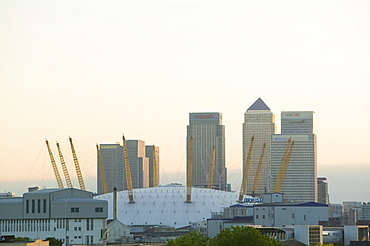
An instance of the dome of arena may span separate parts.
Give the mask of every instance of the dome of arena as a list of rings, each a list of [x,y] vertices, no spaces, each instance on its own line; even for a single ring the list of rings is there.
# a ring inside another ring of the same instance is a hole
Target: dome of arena
[[[168,185],[149,188],[133,189],[134,199],[135,203],[129,203],[127,190],[117,192],[117,219],[124,224],[129,225],[164,225],[178,227],[189,225],[189,223],[205,220],[211,218],[211,212],[221,212],[222,208],[237,204],[239,194],[232,192],[202,188],[192,188],[191,203],[186,203],[186,187],[181,185],[173,185]],[[108,200],[108,219],[113,219],[113,193],[106,193],[108,194],[99,195],[95,197],[97,199]],[[250,196],[243,196],[246,198]]]

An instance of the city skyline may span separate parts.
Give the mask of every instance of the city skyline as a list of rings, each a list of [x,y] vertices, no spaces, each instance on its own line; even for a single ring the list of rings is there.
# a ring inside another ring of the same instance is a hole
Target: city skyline
[[[189,112],[222,112],[226,143],[226,165],[229,174],[228,181],[233,184],[233,191],[240,188],[242,157],[242,133],[243,113],[260,96],[275,114],[279,130],[280,111],[311,110],[315,112],[315,132],[317,136],[317,151],[318,175],[327,177],[331,201],[337,203],[344,200],[370,201],[370,192],[364,189],[370,168],[369,138],[370,130],[369,98],[370,64],[370,2],[361,0],[347,1],[269,1],[265,2],[237,1],[233,4],[220,1],[160,1],[125,2],[112,0],[108,4],[97,1],[46,2],[38,0],[27,2],[5,0],[0,2],[0,67],[0,113],[2,117],[0,124],[0,189],[21,194],[31,185],[56,186],[44,142],[46,137],[53,147],[58,140],[66,156],[69,151],[68,136],[73,137],[76,150],[88,188],[97,185],[87,177],[96,177],[96,143],[115,143],[124,133],[127,139],[142,139],[161,148],[161,183],[178,181],[184,183],[186,138],[186,126]],[[68,166],[73,180],[73,166]]]

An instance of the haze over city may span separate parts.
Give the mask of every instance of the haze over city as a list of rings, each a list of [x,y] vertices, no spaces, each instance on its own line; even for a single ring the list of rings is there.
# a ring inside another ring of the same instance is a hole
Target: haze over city
[[[232,191],[240,189],[242,158],[242,127],[244,112],[258,97],[262,98],[276,116],[277,129],[280,129],[280,111],[314,111],[314,125],[318,148],[318,175],[328,177],[330,201],[334,203],[351,200],[370,201],[370,192],[367,186],[370,169],[369,137],[370,77],[370,1],[364,1],[231,1],[172,1],[0,1],[0,71],[1,155],[0,189],[22,195],[28,186],[57,187],[45,145],[46,138],[54,145],[57,140],[62,146],[71,175],[75,174],[69,151],[68,136],[73,138],[88,191],[96,191],[96,143],[113,143],[122,141],[122,133],[129,139],[140,139],[160,147],[161,185],[173,182],[185,183],[185,146],[189,112],[221,112],[226,130],[226,165],[228,169],[228,182],[232,183]]]

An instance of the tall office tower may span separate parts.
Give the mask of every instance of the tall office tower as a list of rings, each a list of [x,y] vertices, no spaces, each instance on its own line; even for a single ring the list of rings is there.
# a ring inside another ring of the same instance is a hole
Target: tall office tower
[[[159,175],[159,162],[160,164],[159,157],[159,147],[154,145],[146,145],[145,148],[146,157],[148,157],[149,161],[149,187],[156,187],[160,184]]]
[[[328,185],[327,178],[325,177],[318,177],[317,181],[318,193],[318,203],[329,204],[329,198]]]
[[[313,111],[283,111],[281,114],[281,134],[313,134]]]
[[[127,189],[126,181],[126,177],[124,163],[123,146],[119,143],[114,144],[100,144],[100,151],[102,159],[103,167],[106,178],[108,188],[108,192],[113,192],[113,188],[116,187],[118,191]],[[149,159],[145,155],[145,142],[141,140],[126,140],[127,148],[133,187],[134,189],[138,188],[142,188],[149,187]],[[101,173],[98,165],[97,169],[98,177],[97,176],[98,190],[97,189],[98,194],[103,194],[103,188],[101,176]]]
[[[213,185],[214,189],[227,190],[227,170],[225,166],[225,127],[222,123],[222,114],[217,112],[205,112],[203,113],[189,113],[189,124],[187,127],[187,142],[188,144],[191,136],[193,137],[192,160],[192,182],[194,187],[207,187],[208,183],[208,179],[211,163],[212,149],[215,144],[215,154],[213,178]],[[189,145],[187,144],[187,153],[189,153]]]
[[[285,199],[303,202],[318,201],[317,188],[317,171],[316,136],[313,132],[313,111],[282,111],[281,116],[282,134],[275,134],[271,136],[271,184],[274,185],[277,174],[279,171],[285,149],[289,138],[294,141],[294,144],[289,164],[286,173],[285,179],[282,187],[282,191]]]
[[[247,194],[252,194],[252,191],[258,166],[264,143],[266,143],[266,147],[264,153],[262,169],[259,176],[258,189],[253,193],[261,194],[270,192],[269,176],[270,172],[270,150],[271,134],[274,134],[276,130],[275,121],[275,116],[261,98],[258,98],[247,110],[244,115],[243,132],[243,168],[245,166],[252,136],[254,136],[254,141],[250,165],[245,190]]]

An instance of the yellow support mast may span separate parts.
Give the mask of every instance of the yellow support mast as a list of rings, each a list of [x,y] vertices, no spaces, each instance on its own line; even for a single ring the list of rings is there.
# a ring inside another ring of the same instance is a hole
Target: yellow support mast
[[[83,179],[83,178],[79,164],[77,156],[73,145],[72,139],[70,136],[69,139],[71,147],[73,157],[75,165],[77,175],[79,183],[80,189],[83,190],[87,190],[85,189],[85,185]]]
[[[213,145],[212,152],[210,167],[209,171],[208,182],[208,189],[212,189],[213,185],[214,168],[215,156],[215,145]]]
[[[135,203],[133,194],[132,179],[130,168],[130,166],[127,149],[126,141],[124,135],[123,136],[123,145],[124,159],[124,163],[126,178],[126,182],[128,193],[129,203]]]
[[[100,150],[98,144],[96,144],[98,159],[98,165],[102,182],[103,192],[104,194],[108,193],[108,188],[105,174],[103,164]]]
[[[294,139],[292,142],[290,137],[286,146],[278,173],[275,180],[274,187],[272,192],[275,193],[280,193],[285,180],[286,172],[288,168],[292,152],[294,144]]]
[[[254,136],[252,136],[248,153],[246,163],[244,167],[243,173],[242,182],[240,190],[239,198],[238,202],[242,202],[243,200],[245,185],[246,187],[246,183],[248,176],[248,172],[250,164],[251,159],[252,151],[254,140]]]
[[[188,147],[189,145],[187,160],[187,188],[186,203],[191,203],[192,182],[192,175],[193,157],[193,136],[190,136],[189,143]]]
[[[265,152],[266,144],[265,142],[263,146],[263,147],[259,161],[259,162],[256,173],[254,182],[252,192],[253,196],[256,193],[258,188],[260,176],[263,164],[264,152]]]
[[[59,188],[64,188],[61,177],[60,176],[56,163],[51,150],[47,139],[46,142],[46,143],[48,151],[51,161],[54,172],[58,185]]]
[[[156,153],[156,148],[154,147],[156,147],[153,143],[153,154],[152,158],[153,162],[153,186],[156,187],[159,185],[159,166]]]
[[[64,175],[66,180],[66,183],[68,188],[72,188],[73,187],[71,182],[69,174],[65,163],[64,158],[62,153],[58,142],[56,142],[57,147],[61,163],[63,170]]]

